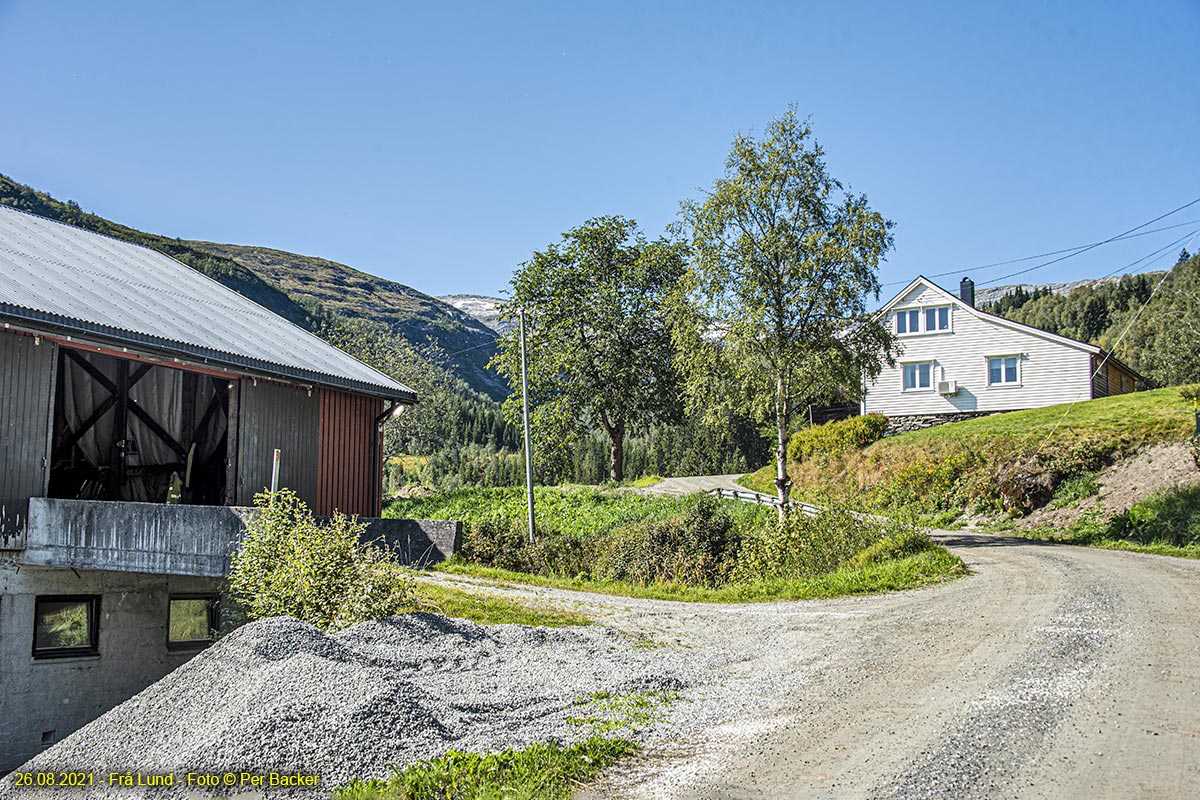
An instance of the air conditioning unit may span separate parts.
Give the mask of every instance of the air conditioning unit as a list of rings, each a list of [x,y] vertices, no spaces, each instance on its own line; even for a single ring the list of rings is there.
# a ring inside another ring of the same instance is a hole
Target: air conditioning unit
[[[958,389],[957,381],[953,380],[948,381],[939,381],[937,385],[938,393],[945,396],[957,395]]]

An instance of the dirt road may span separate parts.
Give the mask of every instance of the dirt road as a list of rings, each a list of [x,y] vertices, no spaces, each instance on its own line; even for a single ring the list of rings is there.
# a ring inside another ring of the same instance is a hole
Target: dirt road
[[[1200,798],[1200,563],[975,535],[942,534],[938,537],[972,566],[974,575],[930,590],[823,602],[712,606],[607,598],[544,590],[519,590],[601,612],[605,623],[707,653],[721,674],[721,682],[672,708],[676,726],[650,744],[647,757],[584,794],[588,797],[661,798]]]

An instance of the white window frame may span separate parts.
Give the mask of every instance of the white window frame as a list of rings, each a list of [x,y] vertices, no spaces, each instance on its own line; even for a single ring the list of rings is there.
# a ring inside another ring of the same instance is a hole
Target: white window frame
[[[918,335],[922,332],[921,327],[923,323],[923,314],[920,308],[916,307],[908,307],[895,310],[896,318],[895,327],[895,331],[898,336],[905,336]],[[917,329],[914,330],[906,325],[909,328],[902,333],[899,329],[899,321],[900,315],[911,315],[912,312],[916,312],[917,325]]]
[[[919,360],[905,361],[900,363],[901,390],[902,394],[925,393],[934,393],[937,387],[936,359],[921,359]],[[920,365],[928,365],[930,382],[929,387],[920,387],[919,382],[919,369]],[[905,387],[905,373],[909,366],[916,368],[915,386],[911,388]]]
[[[904,337],[942,334],[954,332],[954,308],[953,304],[940,303],[905,307],[892,310],[895,316],[894,330],[897,336]],[[926,325],[927,315],[931,310],[935,312],[941,309],[945,309],[947,318],[947,328],[943,329],[936,328],[931,329]],[[901,315],[909,315],[915,312],[917,320],[917,324],[915,328],[908,326],[906,321],[906,330],[902,332],[899,329],[899,319]]]
[[[923,332],[929,334],[949,333],[953,331],[953,306],[949,304],[937,304],[923,307],[921,316]],[[944,329],[939,328],[929,329],[926,323],[930,311],[936,312],[942,309],[946,309],[947,327]]]
[[[985,385],[990,389],[1014,389],[1023,387],[1023,358],[1021,353],[1008,353],[1004,354],[989,354],[984,358],[985,376]],[[998,383],[992,383],[990,369],[992,359],[1007,359],[1012,357],[1016,362],[1016,382],[1009,382],[1004,380],[1004,363],[1001,364],[1001,376],[1002,380]]]

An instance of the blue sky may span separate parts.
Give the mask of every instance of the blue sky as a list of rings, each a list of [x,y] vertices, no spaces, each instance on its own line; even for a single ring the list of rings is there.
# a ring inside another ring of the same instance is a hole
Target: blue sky
[[[0,1],[3,119],[0,129],[0,172],[122,223],[171,236],[262,245],[330,258],[434,293],[499,293],[515,265],[591,215],[623,213],[655,235],[674,219],[679,203],[719,176],[733,134],[759,130],[793,103],[812,121],[833,173],[896,222],[896,247],[881,270],[886,282],[905,282],[916,274],[962,271],[980,283],[1036,261],[986,271],[969,267],[1102,240],[1200,196],[1200,1],[1133,3],[668,3],[169,3]],[[1199,223],[1104,247],[1029,274],[1029,281],[1069,280],[1113,271],[1193,230]],[[1159,224],[1200,220],[1200,204]],[[1145,266],[1173,264],[1172,252]]]

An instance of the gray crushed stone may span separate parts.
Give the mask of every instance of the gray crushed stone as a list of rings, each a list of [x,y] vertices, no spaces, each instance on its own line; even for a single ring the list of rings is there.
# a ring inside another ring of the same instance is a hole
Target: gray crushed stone
[[[431,614],[411,614],[356,626],[332,636],[290,617],[267,619],[244,626],[147,689],[26,763],[20,771],[89,770],[99,779],[111,771],[176,775],[173,789],[94,786],[82,793],[62,788],[40,791],[13,788],[13,775],[0,780],[0,798],[71,797],[118,798],[184,796],[180,783],[188,771],[217,774],[240,772],[320,775],[319,797],[354,778],[387,777],[392,768],[454,750],[482,752],[553,740],[566,743],[588,736],[589,730],[567,718],[580,715],[580,700],[596,692],[676,691],[708,680],[710,669],[693,655],[635,648],[627,637],[601,627],[562,629],[481,625]]]
[[[1109,587],[1094,585],[1065,603],[1042,633],[1043,643],[1032,651],[1016,673],[1007,677],[997,692],[975,700],[955,729],[936,747],[926,752],[889,786],[878,788],[871,796],[899,800],[931,800],[935,798],[987,798],[1009,790],[1022,767],[1055,730],[1076,699],[1081,696],[1098,663],[1099,653],[1115,635],[1115,610],[1119,599]]]

